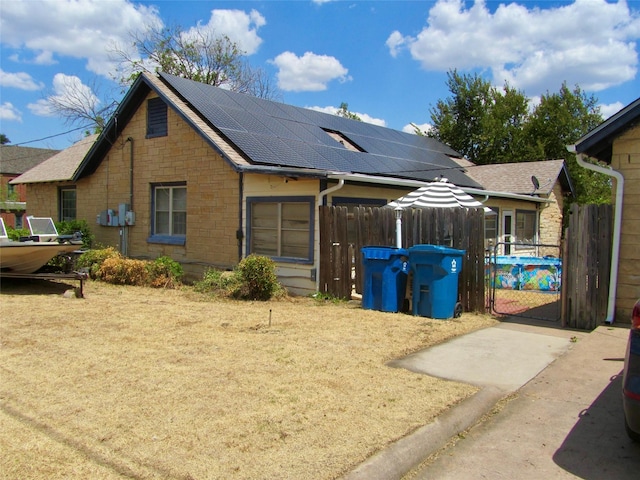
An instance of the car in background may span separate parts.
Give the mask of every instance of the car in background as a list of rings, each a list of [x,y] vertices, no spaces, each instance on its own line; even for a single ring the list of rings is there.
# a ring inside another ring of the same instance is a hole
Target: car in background
[[[625,427],[628,435],[633,441],[640,442],[640,300],[638,300],[634,306],[632,313],[631,324],[625,357],[623,376],[623,405],[625,421]]]

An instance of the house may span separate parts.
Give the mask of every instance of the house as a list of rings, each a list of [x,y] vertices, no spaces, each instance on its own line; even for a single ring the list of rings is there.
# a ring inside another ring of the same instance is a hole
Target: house
[[[559,256],[559,246],[561,241],[563,228],[563,211],[566,200],[574,194],[573,186],[564,160],[548,160],[542,161],[494,164],[488,165],[467,165],[466,173],[484,187],[487,198],[485,204],[494,211],[496,215],[486,215],[485,220],[485,239],[488,249],[492,246],[497,249],[497,255]]]
[[[76,187],[76,216],[95,222],[96,242],[118,246],[127,255],[142,259],[167,255],[182,263],[187,274],[199,276],[206,267],[230,268],[249,253],[269,255],[277,262],[279,279],[296,294],[316,292],[319,243],[317,205],[352,199],[382,204],[444,174],[459,185],[481,189],[451,158],[459,154],[435,140],[243,95],[161,73],[159,77],[142,74],[125,96],[118,110],[70,176],[27,184],[30,191],[48,189],[31,199],[40,216],[58,216],[59,202],[51,201],[59,188]]]
[[[104,130],[83,156],[78,146],[67,171],[54,178],[51,169],[31,178],[28,189],[33,208],[41,216],[59,216],[62,190],[75,190],[76,217],[92,221],[97,243],[117,246],[127,256],[152,259],[166,254],[183,265],[187,277],[198,278],[207,267],[230,268],[251,253],[268,255],[276,261],[278,278],[292,293],[307,294],[319,290],[316,283],[319,264],[319,223],[317,215],[318,205],[384,205],[416,188],[443,176],[462,188],[484,195],[483,185],[468,174],[458,153],[436,140],[344,118],[248,96],[162,73],[157,76],[143,74],[135,81]],[[531,201],[532,195],[524,195],[522,200]],[[30,180],[27,175],[14,181]]]
[[[610,322],[616,319],[623,322],[629,321],[634,303],[640,296],[640,278],[638,274],[638,263],[640,256],[639,226],[640,222],[640,192],[638,188],[638,179],[640,179],[640,97],[609,118],[570,147],[577,155],[578,163],[587,168],[598,171],[612,177],[614,188],[614,233],[612,261],[612,274],[610,292],[608,317],[605,321]],[[596,159],[610,166],[606,168],[584,162],[585,157]]]
[[[16,228],[23,228],[23,218],[26,212],[26,187],[19,184],[15,185],[9,182],[58,152],[58,150],[6,145],[0,145],[0,214],[6,225]]]
[[[76,187],[72,180],[73,176],[90,148],[98,137],[94,134],[85,137],[65,150],[57,151],[51,156],[12,180],[9,184],[28,189],[30,199],[29,203],[30,211],[36,215],[51,217],[59,221],[73,220],[77,218],[76,203]],[[29,188],[33,185],[37,185],[37,188]],[[46,209],[41,205],[49,205]]]

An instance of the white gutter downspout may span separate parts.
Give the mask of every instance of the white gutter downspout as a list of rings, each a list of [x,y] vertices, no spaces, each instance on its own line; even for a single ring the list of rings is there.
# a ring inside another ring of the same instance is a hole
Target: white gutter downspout
[[[319,211],[319,207],[323,204],[323,198],[329,194],[340,189],[344,186],[345,180],[343,179],[339,179],[338,184],[326,189],[321,191],[317,194],[316,205],[316,213],[320,212]],[[314,262],[316,270],[316,281],[315,279],[316,287],[316,291],[319,291],[319,277],[318,266],[319,258],[315,258]],[[319,245],[319,238],[318,243]]]
[[[614,217],[613,240],[611,266],[609,284],[609,290],[607,316],[604,323],[613,324],[615,317],[615,307],[619,257],[621,229],[621,222],[623,201],[624,183],[624,179],[621,173],[613,169],[605,168],[595,164],[589,163],[584,160],[584,155],[580,153],[576,153],[575,145],[570,145],[566,148],[571,152],[576,154],[577,163],[584,168],[612,177],[616,179],[616,187]]]

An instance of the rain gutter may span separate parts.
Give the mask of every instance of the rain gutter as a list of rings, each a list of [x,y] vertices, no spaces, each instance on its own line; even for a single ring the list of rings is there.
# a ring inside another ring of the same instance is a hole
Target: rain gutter
[[[607,316],[604,323],[613,324],[615,317],[615,307],[620,246],[624,184],[624,178],[622,173],[611,168],[607,168],[584,161],[585,155],[576,151],[575,145],[569,145],[566,149],[576,155],[577,163],[582,167],[608,176],[616,179],[616,186],[614,216],[613,239],[609,286]]]
[[[417,188],[428,185],[434,182],[428,182],[387,177],[382,177],[369,175],[335,172],[327,174],[327,179],[333,179],[358,182],[362,182],[410,188]],[[506,192],[490,191],[482,189],[469,187],[458,187],[467,193],[473,195],[480,195],[486,197],[494,197],[507,198],[539,203],[552,203],[552,200],[533,196]]]

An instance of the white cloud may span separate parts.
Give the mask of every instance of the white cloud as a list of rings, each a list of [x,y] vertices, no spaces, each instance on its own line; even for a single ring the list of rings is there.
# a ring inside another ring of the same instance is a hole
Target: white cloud
[[[211,11],[211,16],[207,24],[202,24],[199,22],[197,26],[190,29],[186,32],[188,35],[198,32],[209,33],[215,36],[226,35],[232,42],[236,43],[243,52],[248,55],[255,53],[263,40],[258,35],[258,29],[267,24],[265,19],[257,10],[252,10],[248,13],[240,10],[229,10],[215,9]]]
[[[355,112],[350,112],[356,115],[364,122],[376,125],[386,127],[386,122],[385,120],[373,117],[365,113]],[[323,107],[315,106],[305,107],[305,108],[316,111],[333,115],[336,115],[339,109],[333,106],[327,106]]]
[[[356,114],[362,121],[368,123],[384,127],[386,127],[386,122],[385,120],[373,117],[365,113],[355,112],[351,112]]]
[[[600,113],[605,120],[617,113],[626,106],[621,102],[616,102],[611,104],[603,104],[599,105],[600,109]]]
[[[386,42],[386,45],[389,49],[391,56],[395,58],[398,54],[402,46],[406,44],[407,40],[400,32],[394,31],[389,37]]]
[[[40,99],[33,103],[29,103],[27,106],[32,113],[37,116],[46,117],[51,117],[55,115],[46,99]]]
[[[640,36],[640,14],[630,11],[626,2],[609,3],[605,0],[576,0],[572,4],[551,8],[528,8],[517,3],[501,4],[491,13],[483,0],[477,0],[468,8],[463,0],[438,0],[429,13],[426,26],[416,37],[404,36],[395,30],[388,38],[387,45],[392,56],[396,56],[401,49],[407,48],[412,55],[426,70],[473,69],[486,69],[492,71],[494,84],[503,84],[505,80],[512,86],[528,91],[531,95],[557,90],[563,82],[572,85],[578,84],[585,90],[597,91],[632,80],[637,73],[638,59],[635,42]]]
[[[7,88],[16,88],[22,90],[33,91],[42,89],[44,85],[42,83],[38,83],[27,73],[23,72],[13,73],[6,72],[0,68],[0,86]]]
[[[21,112],[17,109],[9,102],[5,102],[2,104],[0,104],[0,120],[22,122],[22,117]]]
[[[291,52],[287,51],[279,55],[270,62],[277,66],[279,70],[277,74],[278,83],[278,87],[285,91],[322,91],[327,89],[327,84],[331,81],[337,79],[342,82],[349,81],[352,79],[348,75],[348,71],[335,57],[324,55],[318,55],[311,52],[306,52],[301,58]]]
[[[434,129],[432,125],[428,123],[420,124],[411,123],[406,125],[402,128],[403,133],[404,132],[409,133],[416,134],[416,126],[422,133],[427,134],[430,130]]]
[[[111,0],[107,2],[98,0],[14,0],[0,2],[0,29],[2,33],[2,44],[18,50],[12,57],[24,62],[44,64],[56,63],[56,57],[67,57],[87,60],[87,69],[99,75],[110,77],[116,67],[109,58],[108,45],[122,45],[129,42],[130,32],[144,30],[149,24],[162,24],[156,7],[134,4],[127,0]]]
[[[56,113],[52,110],[51,105],[52,101],[59,105],[73,107],[78,104],[80,98],[85,105],[94,106],[100,103],[100,101],[89,87],[83,84],[81,80],[76,76],[71,76],[59,73],[54,76],[53,83],[53,93],[45,99],[41,99],[34,103],[29,103],[27,106],[32,113],[38,116],[54,116]]]

